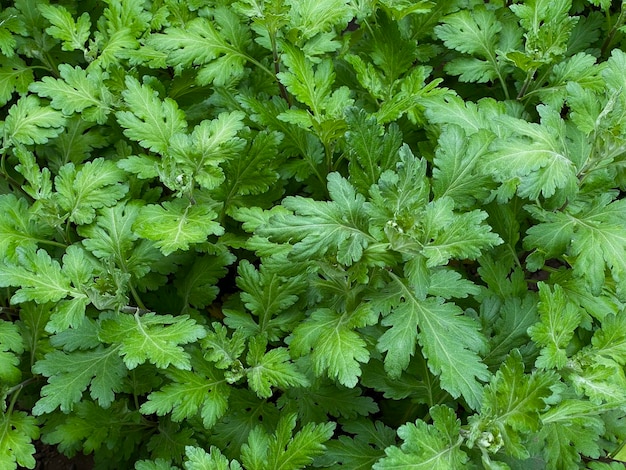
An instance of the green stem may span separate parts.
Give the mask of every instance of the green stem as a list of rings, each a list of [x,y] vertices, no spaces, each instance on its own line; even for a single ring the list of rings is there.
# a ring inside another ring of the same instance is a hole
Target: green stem
[[[142,310],[147,311],[147,310],[132,283],[130,283],[130,289],[132,296],[140,310]]]
[[[11,414],[18,397],[22,389],[26,386],[37,381],[39,379],[36,377],[32,377],[10,388],[6,393],[6,395],[13,395],[8,409],[6,414]]]
[[[39,239],[35,239],[34,241],[40,244],[52,246],[60,248],[67,248],[68,245],[52,240]]]
[[[624,10],[621,10],[617,20],[611,29],[609,33],[605,39],[601,47],[601,56],[604,57],[610,48],[611,45],[619,28],[622,26],[625,19],[625,14]],[[607,10],[607,19],[610,23],[610,16]]]
[[[541,87],[541,85],[552,70],[552,67],[548,67],[544,73],[543,73],[539,79],[534,81],[535,86],[530,86],[532,82],[528,83],[524,82],[525,89],[523,95],[518,95],[518,99],[527,99],[531,96],[537,93],[542,91],[549,90],[549,87]],[[533,76],[536,71],[536,69],[533,73]],[[522,89],[519,93],[521,94]]]
[[[26,192],[21,186],[22,185],[9,175],[6,169],[6,165],[5,161],[6,159],[6,155],[7,154],[3,153],[0,159],[0,176],[15,190],[21,194],[29,201],[32,203],[36,200]]]
[[[275,31],[270,31],[268,30],[272,51],[274,70],[274,78],[277,83],[279,87],[281,97],[286,101],[289,108],[292,105],[290,97],[284,85],[279,81],[278,76],[280,72],[280,64],[276,40]]]
[[[529,71],[525,80],[517,96],[518,100],[522,99],[525,95],[527,90],[531,83],[535,73],[536,73],[536,69],[532,69],[534,70]]]

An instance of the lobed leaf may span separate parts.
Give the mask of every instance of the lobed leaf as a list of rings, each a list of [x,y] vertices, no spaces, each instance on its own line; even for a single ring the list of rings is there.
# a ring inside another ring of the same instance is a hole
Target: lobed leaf
[[[40,101],[38,97],[34,95],[26,95],[18,100],[10,109],[2,127],[5,146],[9,144],[18,145],[46,144],[50,139],[57,137],[63,130],[65,123],[65,119],[62,113],[49,107],[44,107],[40,106]]]
[[[290,346],[291,353],[297,356],[310,354],[316,375],[320,375],[325,372],[331,378],[337,379],[339,383],[352,389],[357,384],[361,371],[360,363],[369,362],[370,354],[362,337],[350,327],[344,316],[327,309],[320,308],[313,312],[307,320],[295,328]]]
[[[249,351],[246,360],[249,367],[246,370],[246,374],[250,388],[261,398],[269,398],[272,394],[272,387],[283,388],[298,386],[306,386],[310,383],[307,378],[296,366],[290,359],[289,352],[286,348],[274,348],[266,352],[267,342],[263,339],[257,339],[258,337],[251,340],[249,346]]]
[[[69,220],[79,225],[92,223],[96,216],[96,209],[112,206],[126,194],[129,188],[124,182],[126,174],[111,161],[100,158],[77,167],[72,163],[68,163],[59,169],[58,175],[55,179],[55,187],[57,191],[54,197],[61,209],[65,211]]]
[[[37,419],[22,411],[14,411],[0,415],[0,465],[8,469],[14,469],[18,466],[30,469],[35,468],[36,463],[35,456],[36,450],[32,441],[39,438],[40,434],[40,429],[38,425]]]
[[[175,317],[171,315],[159,315],[151,312],[144,315],[132,314],[118,314],[115,318],[104,320],[101,325],[99,336],[102,342],[117,344],[120,355],[124,357],[124,362],[129,369],[133,369],[147,361],[163,369],[167,368],[170,364],[179,369],[187,370],[191,369],[190,355],[183,349],[182,345],[196,341],[206,335],[205,329],[187,316],[183,315]]]
[[[156,413],[159,417],[171,412],[172,421],[178,422],[200,416],[206,429],[211,429],[215,424],[227,411],[230,391],[221,374],[217,373],[212,367],[204,365],[195,371],[177,370],[168,371],[167,375],[171,381],[156,391],[150,393],[146,402],[141,405],[140,410],[143,414],[149,414]]]
[[[192,205],[181,199],[166,201],[159,205],[152,204],[142,207],[133,225],[133,230],[142,237],[153,241],[164,255],[168,255],[180,249],[185,250],[189,248],[190,244],[205,242],[210,235],[220,235],[224,233],[224,229],[214,220],[218,215],[205,205]]]
[[[108,115],[112,112],[113,96],[103,82],[107,79],[108,75],[98,68],[92,68],[88,71],[78,66],[72,67],[67,64],[59,64],[59,71],[61,78],[56,79],[48,76],[43,77],[41,81],[32,83],[28,89],[42,97],[51,98],[51,106],[56,109],[61,110],[63,114],[69,116],[75,113],[80,113],[83,119],[103,124],[107,121]]]
[[[127,370],[118,353],[119,347],[99,347],[93,350],[68,353],[59,350],[46,354],[45,358],[36,362],[33,368],[33,372],[48,377],[48,383],[41,389],[41,397],[35,404],[32,411],[35,416],[47,413],[51,413],[58,408],[65,413],[69,413],[75,404],[81,401],[84,391],[89,387],[91,397],[98,402],[100,406],[106,408],[110,406],[115,399],[115,393],[120,392],[123,385],[122,380],[127,375]]]
[[[460,428],[460,422],[454,414],[453,410],[443,405],[439,405],[430,409],[430,414],[433,419],[433,424],[426,424],[423,420],[418,420],[414,423],[408,423],[398,427],[398,435],[403,441],[401,447],[392,446],[385,449],[386,456],[377,462],[372,468],[376,470],[395,469],[405,468],[443,470],[453,468],[463,468],[468,461],[468,456],[459,446],[461,440],[459,436]]]
[[[478,354],[485,346],[485,339],[479,330],[478,324],[470,318],[465,316],[458,306],[435,298],[422,299],[417,297],[410,287],[401,279],[394,276],[384,295],[386,300],[379,299],[374,306],[384,312],[389,308],[385,303],[391,306],[391,312],[382,321],[382,326],[390,326],[378,340],[377,348],[385,354],[385,369],[393,377],[399,377],[402,371],[407,368],[410,358],[415,352],[418,341],[422,348],[422,352],[427,359],[429,368],[434,374],[440,376],[441,387],[455,397],[462,396],[472,408],[476,409],[479,405],[482,394],[482,387],[479,381],[488,381],[491,376]]]
[[[63,44],[62,49],[66,51],[72,51],[76,49],[82,50],[90,35],[91,21],[88,13],[83,13],[76,22],[72,15],[65,7],[58,5],[38,4],[39,10],[42,14],[52,25],[46,29],[46,32],[56,39],[62,40]]]
[[[328,188],[332,201],[328,202],[320,202],[299,196],[288,196],[283,202],[284,207],[294,212],[293,215],[277,215],[271,218],[269,224],[258,228],[257,233],[262,236],[267,236],[278,241],[297,240],[290,254],[296,260],[301,260],[324,256],[331,249],[336,252],[338,261],[348,266],[359,260],[363,256],[363,251],[373,239],[367,232],[367,217],[364,206],[365,198],[356,192],[349,182],[336,173],[331,173],[328,177]]]
[[[187,127],[184,114],[178,107],[177,103],[169,98],[162,100],[158,97],[158,93],[146,85],[142,84],[136,79],[129,75],[125,78],[126,89],[122,94],[125,103],[128,107],[129,111],[118,111],[116,115],[118,122],[124,129],[124,135],[131,139],[136,141],[146,149],[163,154],[167,153],[171,138],[179,132],[184,132]]]

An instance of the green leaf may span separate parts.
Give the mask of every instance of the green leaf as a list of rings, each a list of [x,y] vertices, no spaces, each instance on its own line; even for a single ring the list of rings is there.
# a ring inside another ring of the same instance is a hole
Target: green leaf
[[[180,370],[168,370],[165,375],[172,381],[163,386],[157,391],[150,393],[146,402],[141,405],[140,410],[145,415],[156,413],[159,417],[170,413],[173,421],[178,422],[191,419],[199,415],[205,428],[210,430],[215,424],[227,411],[230,389],[221,374],[208,364],[203,364],[192,371]]]
[[[178,107],[177,102],[167,97],[164,101],[159,98],[158,93],[129,75],[125,79],[126,89],[122,94],[129,111],[117,111],[116,116],[119,123],[124,129],[124,135],[131,139],[136,141],[145,148],[161,154],[166,154],[169,148],[170,140],[175,134],[186,131],[187,125],[184,114]]]
[[[502,40],[499,35],[504,26],[498,19],[494,10],[485,8],[481,5],[470,10],[462,10],[445,17],[443,23],[435,28],[435,33],[444,43],[449,48],[476,57],[457,57],[445,65],[445,70],[452,75],[458,75],[461,81],[482,83],[494,80],[498,78],[502,81],[504,76],[511,70],[510,65],[499,57],[502,53],[519,47],[519,38],[522,34],[503,34]],[[517,40],[511,43],[507,43],[506,39],[517,36]]]
[[[327,451],[320,457],[315,461],[327,465],[334,464],[334,468],[349,468],[355,470],[370,470],[379,459],[385,456],[384,449],[396,444],[395,431],[379,421],[373,422],[366,420],[347,422],[341,427],[343,431],[354,435],[354,439],[343,434],[336,440],[326,442]]]
[[[306,57],[303,51],[290,45],[284,44],[284,55],[283,60],[288,70],[277,74],[278,80],[301,102],[308,106],[315,117],[320,116],[325,111],[332,115],[334,100],[343,95],[350,95],[347,87],[341,87],[333,91],[332,86],[335,80],[335,74],[332,61],[327,59],[323,60],[314,68],[313,62]],[[350,105],[352,100],[345,96],[341,103],[342,108]]]
[[[625,224],[626,204],[624,200],[612,201],[614,196],[610,193],[605,193],[576,209],[559,212],[550,212],[539,209],[531,209],[534,216],[540,219],[541,223],[529,228],[527,237],[523,240],[526,247],[535,249],[530,258],[537,256],[535,270],[541,268],[547,258],[569,254],[573,255],[572,263],[574,275],[584,279],[593,295],[599,295],[606,278],[605,270],[609,267],[615,279],[622,279],[626,270],[626,237],[624,233]]]
[[[626,364],[626,312],[623,311],[618,314],[607,316],[602,322],[601,328],[595,332],[591,340],[594,355],[609,358],[620,365]]]
[[[240,330],[236,329],[230,336],[226,327],[220,323],[215,322],[211,324],[214,331],[209,330],[206,336],[202,341],[202,345],[205,350],[204,354],[205,360],[215,363],[215,366],[220,369],[226,369],[237,363],[245,348],[246,344],[244,333]]]
[[[190,427],[182,425],[165,418],[160,421],[161,431],[152,435],[147,444],[150,455],[154,459],[169,462],[175,459],[177,462],[181,462],[187,446],[198,446],[198,441],[193,437],[194,433]]]
[[[246,443],[248,436],[252,429],[260,425],[264,427],[269,431],[275,427],[280,417],[285,411],[280,411],[273,403],[258,398],[253,392],[243,388],[230,388],[231,394],[229,398],[229,412],[215,425],[214,442],[229,455],[240,457],[241,446]]]
[[[18,383],[22,375],[21,371],[18,367],[20,363],[20,359],[19,355],[24,352],[24,343],[19,329],[16,324],[0,320],[0,379],[4,384],[11,385]]]
[[[341,31],[354,16],[353,8],[347,0],[304,0],[300,1],[288,0],[286,3],[290,6],[289,15],[290,25],[298,31],[297,38],[302,41],[312,38],[318,34],[323,33],[332,29],[337,26]]]
[[[524,368],[523,359],[519,351],[514,350],[506,359],[490,383],[486,386],[479,415],[475,415],[470,418],[471,430],[471,440],[478,440],[477,445],[490,452],[496,453],[502,445],[506,453],[517,458],[529,458],[529,453],[521,443],[523,434],[537,432],[541,427],[541,414],[553,393],[551,389],[558,378],[554,372],[537,371],[531,374],[524,374]]]
[[[125,181],[125,173],[115,165],[112,161],[98,158],[77,168],[73,163],[68,163],[59,169],[59,173],[55,180],[55,187],[57,191],[55,198],[61,209],[65,211],[69,220],[78,224],[89,224],[96,218],[96,209],[112,206],[128,192],[128,186],[122,182]]]
[[[128,204],[118,203],[117,205],[100,209],[94,223],[88,226],[80,226],[78,232],[83,238],[82,242],[83,246],[99,259],[106,260],[113,260],[117,267],[132,275],[137,279],[141,278],[149,273],[153,263],[161,259],[161,255],[151,242],[144,240],[138,242],[139,236],[131,229],[140,211],[140,206],[136,204]]]
[[[195,126],[193,131],[190,135],[179,133],[170,139],[170,152],[177,165],[177,171],[186,177],[192,178],[202,187],[208,189],[214,189],[224,182],[225,177],[220,165],[227,160],[234,159],[238,160],[245,143],[243,139],[236,137],[237,133],[242,130],[244,126],[243,122],[244,114],[237,111],[230,113],[221,113],[215,120],[203,120],[199,125]]]
[[[66,7],[59,5],[38,4],[38,8],[41,13],[52,25],[45,30],[51,36],[62,41],[63,43],[62,49],[66,51],[72,51],[77,49],[84,50],[84,45],[90,35],[91,21],[88,13],[83,13],[76,22]]]
[[[249,346],[249,350],[246,360],[249,367],[246,370],[246,374],[250,388],[261,398],[268,398],[272,396],[272,387],[283,388],[298,386],[307,386],[309,383],[305,375],[297,369],[296,365],[290,360],[288,349],[280,347],[273,348],[266,352],[267,342],[264,338],[257,337],[251,339]]]
[[[280,242],[298,240],[290,254],[294,260],[304,260],[323,256],[330,250],[336,252],[337,260],[341,263],[348,266],[359,260],[368,244],[375,241],[368,233],[368,219],[364,206],[365,198],[356,192],[349,182],[336,173],[330,173],[328,177],[328,189],[332,202],[320,202],[299,196],[290,196],[284,199],[282,205],[296,214],[292,215],[277,215],[271,218],[269,224],[258,228],[257,233]]]
[[[113,66],[119,64],[122,58],[132,58],[134,54],[142,55],[143,49],[138,50],[140,45],[136,37],[136,33],[124,27],[121,29],[106,35],[95,34],[95,41],[90,41],[88,53],[90,57],[97,56],[90,65],[94,68],[101,68],[104,70],[114,70]],[[147,62],[155,58],[144,58]],[[157,61],[162,57],[157,57]]]
[[[75,404],[71,414],[61,423],[56,426],[53,431],[46,433],[46,444],[58,445],[59,450],[67,455],[73,455],[79,448],[88,453],[102,452],[109,448],[115,448],[115,452],[119,455],[128,457],[133,447],[139,444],[140,439],[133,433],[124,432],[124,429],[139,429],[141,425],[141,415],[136,410],[130,411],[126,400],[117,400],[110,407],[104,408],[98,404],[90,401],[85,401]]]
[[[16,37],[18,35],[23,35],[27,34],[27,29],[23,19],[17,9],[12,7],[3,7],[3,9],[0,13],[0,50],[5,57],[12,58],[15,56],[15,49],[17,44]]]
[[[204,204],[192,205],[181,199],[166,201],[159,205],[152,204],[142,207],[133,226],[133,230],[142,237],[155,242],[155,244],[161,251],[166,256],[178,250],[187,250],[190,244],[205,242],[210,235],[222,235],[225,231],[214,219],[218,216],[211,208]]]
[[[62,78],[56,79],[49,76],[43,77],[41,81],[32,83],[29,87],[30,91],[51,99],[51,106],[56,109],[61,110],[63,114],[68,116],[79,112],[82,118],[88,121],[94,121],[102,125],[108,120],[108,115],[112,112],[113,100],[112,94],[103,82],[107,79],[108,75],[98,68],[92,68],[88,71],[78,66],[72,67],[67,64],[59,64],[59,73]]]
[[[535,0],[527,3],[511,5],[511,9],[519,19],[520,25],[527,31],[525,35],[526,41],[526,56],[534,61],[549,63],[560,57],[566,52],[570,35],[574,26],[578,22],[578,17],[572,17],[568,15],[572,5],[572,0],[561,0],[553,1]]]
[[[542,454],[550,469],[569,468],[580,465],[582,455],[596,459],[602,454],[598,444],[604,431],[604,422],[599,416],[598,406],[588,402],[565,400],[558,405],[553,407],[542,416],[542,426],[537,436],[535,443],[537,453]]]
[[[439,138],[434,161],[433,178],[432,185],[435,198],[451,197],[455,203],[455,208],[460,209],[472,207],[476,201],[485,200],[488,195],[488,189],[490,185],[490,179],[478,171],[480,161],[484,156],[494,136],[485,130],[481,130],[468,136],[463,129],[455,125],[449,125],[444,129]]]
[[[493,131],[498,129],[492,129],[495,120],[507,111],[503,104],[490,98],[482,98],[476,103],[470,101],[466,101],[455,95],[448,94],[440,96],[426,98],[422,101],[426,109],[425,113],[430,122],[438,124],[455,124],[464,130],[468,136],[481,130],[489,129]]]
[[[39,97],[32,95],[28,95],[19,99],[17,103],[10,108],[3,126],[4,146],[11,144],[16,145],[23,144],[27,145],[38,144],[44,144],[61,133],[65,124],[65,119],[62,113],[49,107],[41,107]]]
[[[229,327],[243,332],[248,336],[264,335],[271,341],[275,341],[285,336],[294,327],[301,316],[297,309],[292,308],[296,303],[306,287],[306,276],[302,274],[288,277],[283,276],[281,272],[274,268],[268,263],[263,263],[258,270],[246,260],[242,260],[239,265],[238,270],[237,286],[241,289],[240,297],[245,307],[255,318],[228,306],[224,310],[225,317],[224,322]]]
[[[241,465],[236,460],[229,461],[228,458],[223,455],[218,447],[211,446],[208,453],[202,448],[188,446],[185,450],[187,459],[184,464],[185,470],[242,470]]]
[[[538,306],[541,321],[529,328],[528,332],[532,340],[542,347],[540,355],[536,362],[536,366],[543,369],[549,369],[553,368],[560,369],[566,365],[568,358],[566,349],[572,339],[574,332],[581,322],[581,315],[577,307],[569,302],[565,296],[563,289],[558,285],[554,285],[552,290],[546,283],[538,282],[540,300]]]
[[[483,223],[489,214],[481,210],[459,213],[453,213],[453,201],[447,197],[433,201],[427,205],[424,212],[424,231],[427,235],[427,241],[424,245],[422,252],[427,259],[427,266],[432,267],[446,264],[450,259],[477,259],[484,249],[498,245],[503,242],[499,236],[491,231],[491,227]]]
[[[3,215],[0,218],[0,257],[6,257],[11,260],[16,259],[17,248],[20,247],[25,252],[35,251],[39,242],[46,241],[51,237],[52,233],[48,226],[39,222],[36,217],[33,216],[25,199],[15,197],[13,194],[0,195],[0,213]]]
[[[67,413],[71,412],[73,406],[83,398],[83,392],[89,387],[91,396],[101,407],[106,408],[112,404],[115,398],[115,393],[120,392],[123,385],[122,381],[127,373],[127,369],[119,356],[119,347],[99,347],[93,350],[68,353],[57,350],[47,354],[44,359],[37,361],[33,367],[33,372],[48,377],[48,383],[41,389],[41,397],[32,409],[34,416],[52,412],[58,407],[62,412]]]
[[[448,470],[452,468],[464,468],[468,461],[468,456],[460,447],[462,440],[460,436],[460,421],[456,417],[453,410],[442,405],[430,408],[430,414],[433,419],[433,424],[427,424],[419,419],[414,423],[408,423],[398,427],[398,436],[404,441],[400,447],[394,446],[388,447],[385,451],[386,456],[372,467],[375,470],[408,468],[415,469]]]
[[[445,299],[458,298],[465,298],[469,295],[477,295],[480,291],[479,287],[469,280],[462,278],[461,274],[451,269],[442,268],[430,272],[430,280],[428,288],[428,295],[435,297],[440,297]]]
[[[393,169],[398,157],[398,152],[402,143],[402,137],[399,129],[396,125],[392,125],[386,130],[379,124],[374,116],[369,115],[364,110],[354,107],[346,110],[346,120],[349,129],[345,136],[345,148],[350,156],[350,181],[361,193],[366,194],[372,184],[377,183],[382,173],[386,170]]]
[[[590,285],[592,293],[596,294],[604,281],[606,268],[609,268],[615,280],[622,283],[626,278],[626,234],[624,233],[626,208],[626,200],[614,201],[608,204],[608,193],[605,198],[601,198],[588,210],[576,217],[576,231],[572,241],[571,252],[576,257],[573,268],[576,275],[586,278]]]
[[[290,350],[296,357],[310,354],[315,372],[318,376],[325,372],[332,379],[337,379],[339,383],[347,387],[352,388],[357,384],[361,371],[360,363],[368,362],[370,355],[364,340],[350,325],[349,314],[342,315],[326,308],[317,308],[307,320],[295,328],[290,346]]]
[[[416,1],[408,0],[382,0],[381,3],[391,12],[394,19],[398,21],[411,14],[427,14],[432,10],[434,6],[432,1],[426,0],[420,0]]]
[[[385,398],[396,400],[401,400],[410,397],[413,401],[426,404],[431,405],[437,401],[437,397],[441,397],[448,394],[441,390],[438,379],[430,372],[425,358],[421,357],[416,357],[411,360],[407,369],[399,377],[395,377],[387,373],[385,369],[382,361],[372,360],[363,368],[362,384],[379,392],[383,393]]]
[[[294,470],[303,468],[312,462],[313,457],[322,454],[325,450],[323,443],[329,440],[333,433],[335,427],[335,423],[323,423],[319,424],[309,423],[305,424],[297,433],[293,434],[296,426],[296,414],[290,414],[283,417],[278,423],[275,433],[270,435],[259,425],[248,435],[248,442],[242,446],[241,452],[243,465],[250,470],[270,470],[275,469]]]
[[[34,81],[33,69],[26,64],[20,57],[6,57],[2,56],[0,59],[0,106],[4,106],[12,99],[14,91],[22,95],[27,92],[30,84]],[[1,43],[0,48],[2,48]]]
[[[479,381],[487,381],[490,377],[487,367],[481,360],[477,353],[485,348],[485,340],[476,322],[463,314],[459,307],[435,298],[422,299],[417,297],[411,288],[400,278],[393,276],[392,281],[374,306],[386,314],[381,324],[389,327],[378,340],[377,349],[386,354],[385,359],[385,368],[392,377],[399,377],[402,371],[408,366],[410,358],[415,353],[417,342],[422,346],[422,352],[427,359],[430,370],[436,375],[440,376],[441,387],[455,397],[462,396],[474,410],[478,407],[481,399],[482,387]]]
[[[203,308],[211,304],[218,295],[219,289],[216,285],[219,279],[223,278],[227,272],[227,266],[231,264],[235,261],[235,257],[230,253],[225,251],[217,255],[208,255],[197,257],[191,266],[190,265],[182,277],[177,279],[174,283],[177,289],[178,294],[183,300],[185,304],[197,308]]]
[[[19,264],[0,263],[0,286],[5,287],[14,286],[19,288],[11,298],[12,303],[21,303],[31,300],[41,303],[58,301],[72,294],[78,296],[82,295],[72,289],[70,281],[62,271],[59,262],[51,258],[45,250],[41,249],[36,252],[32,250],[27,251],[21,248],[17,248],[17,260]]]
[[[66,126],[63,132],[47,146],[43,149],[38,149],[41,155],[45,155],[49,160],[49,166],[53,168],[58,168],[69,162],[79,165],[85,161],[92,159],[95,149],[101,149],[110,144],[113,136],[102,128],[84,120],[80,115],[75,114],[68,119]]]
[[[488,158],[483,159],[481,170],[492,174],[500,183],[516,177],[521,179],[517,192],[523,198],[536,199],[541,194],[547,198],[561,190],[567,195],[574,193],[577,185],[576,170],[569,146],[565,146],[565,126],[555,110],[541,104],[538,109],[542,119],[541,124],[531,123],[518,118],[502,117],[502,122],[519,136],[495,141]]]
[[[10,469],[14,469],[18,466],[34,470],[36,463],[34,455],[37,451],[31,441],[39,438],[40,430],[36,418],[22,411],[14,411],[10,413],[2,413],[0,416],[0,464],[3,468]]]
[[[489,366],[502,364],[509,352],[517,348],[532,347],[528,331],[530,327],[536,325],[539,320],[537,309],[537,300],[535,295],[527,294],[520,298],[516,297],[506,298],[503,303],[497,302],[498,314],[497,319],[490,318],[484,320],[493,325],[494,333],[489,339],[490,346],[489,352],[485,357],[485,361]],[[482,305],[487,305],[488,301],[484,300]]]
[[[206,335],[205,329],[186,315],[182,315],[175,317],[171,315],[159,315],[151,312],[143,315],[135,314],[117,314],[114,318],[105,320],[101,324],[100,338],[102,342],[118,344],[119,354],[124,357],[124,362],[130,370],[147,361],[165,370],[170,364],[179,369],[187,370],[191,368],[190,356],[181,345],[194,342]]]
[[[360,416],[367,416],[379,411],[379,407],[371,397],[363,395],[361,388],[346,388],[326,379],[312,381],[309,387],[286,389],[277,402],[282,409],[289,409],[294,408],[298,413],[299,418],[304,422],[324,422],[329,420],[329,416],[344,418],[348,420],[353,420]]]
[[[170,461],[162,458],[158,458],[150,461],[144,460],[136,461],[135,464],[134,470],[179,470],[179,467],[171,465]]]
[[[255,136],[250,145],[234,158],[230,159],[223,164],[225,176],[225,181],[217,191],[217,199],[223,201],[227,209],[227,213],[232,214],[236,208],[256,205],[265,207],[269,201],[262,196],[266,193],[272,202],[282,194],[282,184],[279,180],[280,176],[279,170],[285,169],[278,165],[283,162],[280,145],[282,140],[281,134],[277,132],[261,131]]]
[[[218,7],[212,11],[213,19],[202,17],[191,20],[181,28],[175,27],[167,28],[164,34],[155,34],[151,36],[146,45],[167,54],[167,63],[179,72],[194,65],[200,67],[197,77],[197,82],[201,85],[207,85],[213,83],[218,86],[222,86],[233,80],[237,80],[243,73],[247,58],[245,50],[250,42],[250,32],[248,28],[242,25],[235,13],[225,7]]]

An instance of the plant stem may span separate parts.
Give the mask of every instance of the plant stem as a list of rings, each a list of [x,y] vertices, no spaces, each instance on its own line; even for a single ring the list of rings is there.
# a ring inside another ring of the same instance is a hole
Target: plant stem
[[[536,71],[536,69],[532,69],[534,70],[529,71],[525,80],[516,98],[519,100],[523,98],[531,83],[533,78]]]
[[[37,381],[39,379],[36,377],[32,377],[10,388],[6,393],[6,395],[13,395],[8,409],[6,414],[10,414],[19,395],[22,389],[26,386]]]
[[[148,311],[142,301],[132,283],[129,283],[131,293],[136,303],[140,310],[147,311]]]
[[[277,77],[280,72],[280,64],[279,57],[277,49],[276,37],[274,31],[268,31],[271,44],[272,48],[272,53],[274,69],[274,76],[279,88],[281,97],[286,101],[289,107],[292,105],[290,97],[286,89]]]
[[[604,57],[611,45],[619,28],[622,26],[625,18],[625,13],[623,9],[622,9],[615,23],[612,27],[609,33],[605,39],[601,47],[601,56]],[[610,16],[607,10],[607,20],[610,21]]]

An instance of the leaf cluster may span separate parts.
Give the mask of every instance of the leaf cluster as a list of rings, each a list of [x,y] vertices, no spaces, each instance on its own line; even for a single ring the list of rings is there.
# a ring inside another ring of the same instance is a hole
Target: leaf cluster
[[[626,7],[607,1],[531,0],[518,2],[366,0],[74,1],[18,0],[0,10],[0,365],[0,468],[36,468],[35,441],[55,445],[64,455],[93,454],[95,468],[177,469],[424,468],[433,469],[614,468],[623,457],[626,438],[626,124]]]

